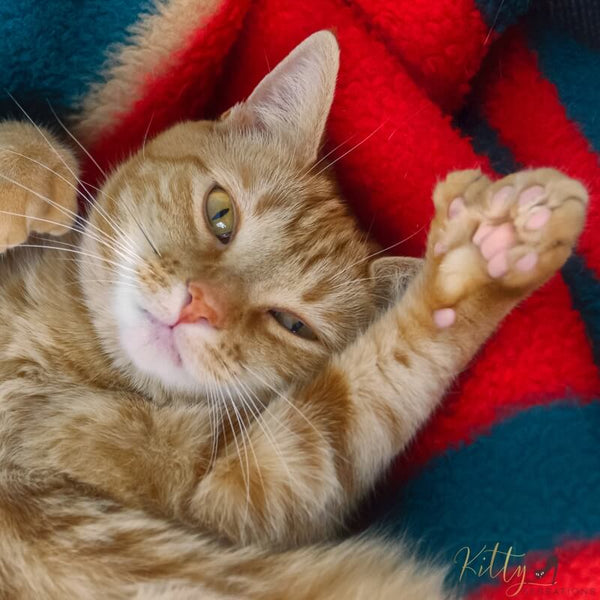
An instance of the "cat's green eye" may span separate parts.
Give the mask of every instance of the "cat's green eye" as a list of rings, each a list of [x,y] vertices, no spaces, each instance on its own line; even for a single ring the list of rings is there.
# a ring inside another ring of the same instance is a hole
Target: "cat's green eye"
[[[234,231],[235,223],[235,214],[233,202],[229,194],[223,189],[219,187],[214,187],[206,197],[205,210],[207,221],[212,232],[222,243],[226,244],[230,241]]]
[[[316,340],[317,338],[313,331],[302,321],[295,315],[290,313],[274,310],[269,310],[270,314],[274,317],[276,321],[286,329],[292,333],[307,340]]]

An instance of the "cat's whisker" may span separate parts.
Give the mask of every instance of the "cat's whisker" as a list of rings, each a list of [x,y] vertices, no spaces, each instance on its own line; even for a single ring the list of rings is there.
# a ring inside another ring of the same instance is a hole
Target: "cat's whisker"
[[[242,474],[243,479],[249,494],[249,489],[250,485],[248,477],[248,472],[244,471],[242,457],[239,443],[235,434],[236,429],[235,429],[223,391],[221,387],[217,385],[217,390],[221,398],[222,406],[224,408],[225,414],[230,425],[233,437],[234,446],[235,446]],[[246,457],[247,460],[247,454]]]
[[[49,224],[56,225],[82,235],[88,235],[94,240],[121,255],[122,258],[127,259],[127,256],[123,255],[120,251],[111,246],[109,243],[90,234],[79,228],[65,225],[57,221],[47,219],[10,211],[0,210],[0,214],[5,214],[11,216],[23,217],[24,218]],[[54,242],[59,242],[59,240],[51,240]],[[77,246],[73,245],[71,246],[75,247]]]
[[[81,283],[88,281],[95,281],[97,280],[80,278],[79,262],[76,256],[66,256],[52,259],[58,262],[66,262],[76,267],[72,272],[72,274],[77,275],[78,279]],[[123,283],[127,283],[132,285],[139,290],[139,282],[137,278],[127,273],[122,272],[118,274],[119,279],[108,279],[105,281],[114,283],[117,285]]]
[[[86,279],[81,281],[81,283],[87,283],[85,284],[94,283],[110,284],[115,285],[122,285],[138,290],[137,286],[132,283],[129,283],[116,280],[104,279]],[[72,287],[80,285],[80,281],[75,281],[64,285],[67,287]]]
[[[265,438],[270,444],[281,465],[284,469],[291,484],[294,480],[286,460],[277,442],[273,433],[269,429],[263,415],[257,407],[256,404],[249,395],[250,390],[247,387],[246,392],[240,390],[247,400],[249,408],[252,407],[251,411],[256,413],[255,420],[256,424],[261,430]],[[295,435],[297,435],[289,428],[282,424],[280,420],[276,419],[274,420],[287,431]],[[243,385],[241,380],[239,384]],[[253,394],[252,394],[255,398],[257,397]]]
[[[315,432],[326,444],[327,441],[322,434],[298,407],[294,405],[291,401],[254,371],[246,365],[241,366],[246,370],[261,383],[267,387],[290,406],[294,410],[298,413]]]
[[[360,141],[353,146],[316,173],[311,179],[312,182],[320,175],[325,171],[328,170],[339,161],[355,150],[370,139],[372,137],[388,122],[385,120],[369,134]]]
[[[119,269],[129,269],[132,273],[136,273],[135,270],[118,263],[102,257],[89,253],[84,252],[78,249],[66,247],[59,247],[50,245],[36,244],[21,244],[17,247],[22,248],[33,248],[49,250],[57,250],[67,252],[78,255],[94,258],[108,263],[113,265]]]
[[[149,133],[155,114],[155,112],[153,112],[150,119],[144,135],[142,144],[142,148],[141,150],[143,159],[145,160],[145,149],[147,140]]]
[[[94,199],[77,175],[71,168],[58,150],[54,146],[38,125],[34,121],[24,108],[9,91],[8,94],[9,96],[36,130],[50,148],[77,182],[81,184],[83,190],[88,197],[90,205],[94,205]],[[91,155],[67,128],[57,116],[55,112],[54,114],[59,123],[78,145],[90,158],[96,165],[100,168],[96,161]],[[118,233],[119,229],[115,229],[114,223],[111,225],[111,221],[107,219],[108,222]],[[160,255],[154,246],[148,241],[155,252]],[[121,233],[126,240],[128,238],[121,229]],[[132,216],[138,225],[139,228],[139,224],[133,215]],[[147,239],[147,236],[142,229],[142,232]],[[103,214],[100,210],[98,214]]]
[[[271,412],[268,404],[265,404],[248,385],[243,383],[240,379],[236,377],[241,385],[250,393],[256,402],[255,404],[253,400],[253,405],[258,412],[258,418],[262,421],[264,421],[264,413],[269,413],[272,419],[274,419],[278,426],[282,427],[285,430],[292,435],[299,437],[298,434],[284,423]],[[257,402],[263,409],[263,411],[261,411],[256,407]],[[309,444],[316,447],[317,444],[311,443]],[[306,440],[303,440],[303,444],[307,444]],[[276,443],[272,442],[275,448]]]
[[[324,171],[330,168],[337,162],[353,151],[369,139],[386,124],[387,124],[388,120],[386,119],[373,131],[368,135],[361,141],[333,161],[324,168],[317,173],[313,179],[317,177]],[[406,121],[409,121],[422,112],[423,108],[421,106],[414,114],[407,117]],[[336,149],[345,144],[347,142],[343,142],[335,148]],[[332,153],[330,152],[325,156],[328,156]],[[349,141],[353,136],[352,136],[346,141]],[[395,133],[395,131],[391,134]]]
[[[67,216],[77,219],[80,218],[74,212],[61,206],[45,196],[14,179],[6,175],[0,173],[0,178],[1,178],[18,187],[32,194],[43,201],[52,206]],[[73,230],[88,235],[99,242],[101,239],[92,237],[93,234],[80,228],[76,228]],[[68,229],[73,229],[72,226],[56,222],[56,224]],[[27,215],[19,215],[28,218],[34,218]],[[114,251],[118,250],[110,246]],[[104,233],[100,231],[101,234]]]
[[[340,148],[352,140],[356,136],[354,134],[350,136],[345,140],[341,142],[328,152],[324,155],[309,168],[305,174],[310,175],[316,167],[324,161],[328,157]]]
[[[244,517],[244,525],[247,520],[250,502],[250,466],[248,452],[248,446],[250,441],[246,424],[237,406],[237,402],[230,390],[227,386],[226,391],[230,401],[230,404],[240,428],[241,445],[244,455],[246,470],[246,507]],[[251,447],[253,455],[255,450]]]
[[[250,424],[252,420],[248,414],[246,407],[250,408],[254,420],[262,430],[264,435],[269,439],[268,435],[261,423],[260,414],[255,414],[245,399],[246,395],[244,391],[242,382],[233,370],[229,369],[224,360],[217,356],[217,358],[222,367],[229,376],[234,378],[240,387],[236,387],[236,391],[242,394],[238,394],[247,420]],[[263,491],[266,497],[266,492],[261,467],[248,430],[248,426],[243,426],[241,417],[238,414],[238,421],[242,430],[242,440],[245,444],[244,438],[246,438],[254,459],[258,475]],[[248,472],[248,492],[245,519],[248,517],[248,507],[250,503],[250,464],[247,462]],[[231,400],[232,405],[237,414],[236,402],[228,388],[227,392]],[[271,441],[274,449],[276,450],[275,443]],[[285,464],[282,457],[281,456],[282,463]],[[290,482],[291,480],[291,472],[290,474]]]
[[[258,469],[260,470],[259,464],[245,423],[237,407],[237,403],[228,387],[227,386],[226,390],[229,397],[231,406],[234,412],[240,428],[241,441],[244,451],[246,469],[246,477],[244,478],[246,483],[246,505],[243,522],[244,522],[244,528],[247,521],[249,508],[251,499],[250,492],[250,466],[248,454],[248,447],[249,445]],[[220,357],[216,356],[217,359],[226,373],[230,376],[233,375],[231,371]],[[249,418],[246,411],[246,418]],[[240,465],[243,471],[243,464]]]
[[[90,203],[88,200],[89,207],[97,212],[108,224],[123,240],[123,244],[126,244],[128,249],[139,259],[139,255],[135,249],[135,243],[122,227],[118,224],[116,220],[111,217],[106,210],[102,207],[101,202],[95,200],[92,195],[88,192],[89,197],[93,199]],[[89,187],[100,193],[106,198],[116,203],[118,201],[108,194],[101,188],[84,181],[80,180],[81,186],[87,189]]]
[[[90,222],[89,219],[83,218],[75,212],[70,210],[63,206],[53,203],[54,206],[62,209],[63,214],[70,215],[76,220],[80,219],[85,222],[88,227],[92,227],[97,231],[111,243],[117,245],[124,251],[129,253],[133,257],[139,259],[140,257],[135,252],[133,246],[123,244],[116,239],[112,237]],[[65,182],[66,184],[77,192],[78,188],[73,183],[56,171],[40,161],[21,153],[6,148],[4,151],[20,157],[41,167],[48,171],[58,178]],[[116,234],[120,233],[126,238],[125,241],[131,243],[125,234],[103,210],[97,203],[90,203],[89,199],[84,197],[84,200],[94,207],[110,226],[114,229]],[[47,198],[47,202],[54,202]]]
[[[219,431],[220,429],[216,413],[216,403],[212,388],[209,388],[207,397],[208,407],[208,411],[211,433],[211,452],[207,468],[207,472],[211,470],[217,457],[219,441]]]
[[[287,471],[291,481],[293,481],[289,469],[281,451],[272,434],[268,429],[267,425],[264,421],[262,411],[256,405],[250,396],[250,393],[260,403],[265,411],[268,411],[268,407],[258,399],[256,395],[233,371],[228,371],[236,380],[240,386],[238,391],[242,393],[242,402],[247,403],[248,407],[251,411],[254,417],[255,421],[265,437],[270,443],[285,469]],[[257,463],[258,470],[262,481],[262,476],[260,472],[260,467]],[[277,424],[282,425],[280,421],[276,418]],[[291,432],[290,428],[284,427],[286,430]]]
[[[289,482],[293,485],[295,481],[290,470],[287,462],[273,436],[269,431],[266,423],[263,418],[263,414],[259,412],[255,420],[272,447],[279,460],[286,472]],[[259,400],[255,393],[236,376],[234,372],[228,371],[233,377],[237,379],[241,386],[254,396],[259,403],[263,406],[265,412],[269,412],[269,407]],[[302,441],[303,446],[307,446],[307,440],[304,439],[291,429],[274,417],[273,413],[269,413],[284,430],[291,434],[299,437]],[[338,522],[340,526],[343,525],[343,520],[339,518],[331,511],[329,511],[330,518]],[[266,493],[261,471],[259,466],[259,475],[264,493]],[[340,459],[348,461],[338,453],[340,452],[335,451],[336,456]],[[244,394],[247,399],[251,401],[250,395]],[[310,446],[319,447],[315,444],[311,443]],[[256,406],[253,401],[252,404],[256,410]],[[243,389],[237,390],[243,393]]]
[[[106,172],[92,155],[78,139],[67,127],[56,113],[51,105],[50,108],[55,118],[61,127],[93,163],[102,174],[106,180],[108,176]],[[160,252],[154,243],[150,238],[146,230],[142,226],[137,218],[125,203],[122,204],[127,210],[150,247],[157,256],[162,257]]]
[[[373,276],[369,276],[371,277],[366,277],[354,279],[348,281],[344,281],[337,284],[330,289],[337,290],[348,287],[351,287],[358,283],[377,280],[377,277]]]
[[[279,458],[281,463],[286,469],[291,481],[291,474],[289,471],[281,453],[271,437],[269,436],[266,428],[261,421],[261,417],[256,408],[254,404],[250,404],[250,398],[246,393],[243,388],[239,388],[237,391],[240,395],[240,399],[247,418],[250,418],[246,409],[247,407],[253,416],[253,420],[261,430],[267,441],[269,441],[275,453]],[[263,496],[266,497],[267,493],[262,472],[262,468],[255,451],[250,436],[249,437],[249,444],[253,454],[257,472],[263,492]]]
[[[8,95],[36,130],[48,146],[61,162],[76,181],[82,185],[82,189],[89,196],[89,200],[92,205],[95,201],[77,175],[69,165],[59,151],[55,147],[42,130],[35,122],[20,103],[16,99],[10,92],[7,92]],[[87,150],[80,145],[86,154]],[[71,135],[67,129],[67,133]],[[92,156],[89,157],[94,160]]]
[[[242,439],[249,448],[253,456],[256,467],[256,471],[264,494],[266,498],[266,490],[260,464],[253,445],[252,439],[248,431],[249,425],[243,427]],[[242,390],[238,388],[236,390],[241,401],[241,406],[248,422],[253,422],[246,409],[247,406]],[[247,462],[248,474],[248,480],[247,501],[244,522],[245,523],[248,516],[248,512],[251,501],[250,492],[250,466]],[[235,401],[232,397],[232,403],[235,408]],[[254,421],[256,422],[256,417],[254,417]]]
[[[98,259],[99,261],[105,260],[112,263],[120,268],[125,269],[137,274],[134,269],[113,261],[110,261],[97,254],[91,253],[86,253],[80,250],[80,246],[60,239],[45,239],[49,244],[41,247],[53,249],[71,248],[78,251],[75,253]],[[27,244],[21,244],[18,247],[27,247]],[[33,245],[29,244],[30,248]]]
[[[124,207],[127,211],[142,234],[142,235],[156,256],[162,259],[162,255],[158,249],[155,244],[150,238],[146,230],[142,226],[138,219],[134,214],[126,202],[121,202],[120,205]],[[101,189],[94,186],[91,186],[96,189],[106,197],[110,199],[114,199]]]
[[[401,240],[375,252],[349,265],[343,269],[338,273],[338,276],[343,274],[350,269],[354,267],[394,248],[406,242],[424,230],[426,226],[421,226],[411,234]]]

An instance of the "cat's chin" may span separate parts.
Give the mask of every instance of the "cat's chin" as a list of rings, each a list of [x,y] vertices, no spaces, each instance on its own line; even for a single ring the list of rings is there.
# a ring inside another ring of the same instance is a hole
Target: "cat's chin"
[[[145,311],[140,311],[138,318],[132,323],[123,325],[119,328],[120,342],[122,347],[135,367],[145,375],[158,379],[167,387],[191,391],[200,387],[199,382],[186,370],[176,339],[176,332],[169,326],[161,323]]]

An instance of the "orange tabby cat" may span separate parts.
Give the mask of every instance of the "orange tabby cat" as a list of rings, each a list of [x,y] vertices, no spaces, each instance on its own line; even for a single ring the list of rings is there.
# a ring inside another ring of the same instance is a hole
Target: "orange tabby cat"
[[[25,124],[0,125],[0,250],[24,243],[31,233],[70,234],[59,239],[39,236],[2,256],[0,275],[0,599],[225,598],[281,599],[352,598],[445,599],[442,570],[420,567],[404,550],[372,540],[333,542],[347,516],[436,407],[445,390],[509,310],[555,272],[568,257],[584,222],[586,192],[580,184],[550,169],[521,172],[494,183],[477,171],[453,172],[434,192],[436,212],[424,261],[379,257],[346,210],[330,173],[316,159],[333,95],[338,65],[338,48],[333,35],[323,31],[310,37],[264,79],[246,102],[233,108],[218,122],[181,123],[157,137],[109,176],[82,232],[74,226],[76,167],[74,156],[48,133]]]

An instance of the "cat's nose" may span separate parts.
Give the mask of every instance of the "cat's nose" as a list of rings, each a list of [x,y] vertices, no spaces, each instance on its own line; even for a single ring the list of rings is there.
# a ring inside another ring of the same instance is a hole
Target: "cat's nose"
[[[188,286],[189,297],[188,302],[183,308],[180,314],[177,324],[190,323],[205,322],[215,328],[219,328],[223,327],[225,320],[225,310],[222,303],[217,299],[216,295],[207,288],[207,286],[192,281]]]

